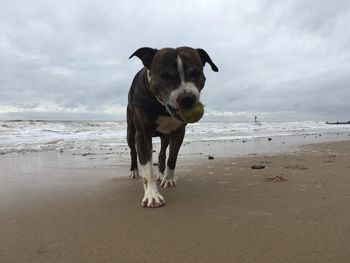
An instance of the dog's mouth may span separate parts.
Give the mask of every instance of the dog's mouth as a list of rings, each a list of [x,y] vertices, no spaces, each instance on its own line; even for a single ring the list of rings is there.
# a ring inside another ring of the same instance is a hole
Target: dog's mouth
[[[173,108],[170,104],[166,103],[164,103],[157,95],[155,96],[159,103],[161,103],[166,109],[171,116],[176,119],[180,121],[184,122],[180,116],[180,115],[177,109]]]
[[[180,121],[184,122],[184,121],[181,117],[178,110],[174,108],[169,104],[167,104],[166,107],[167,111],[171,114],[172,117]]]

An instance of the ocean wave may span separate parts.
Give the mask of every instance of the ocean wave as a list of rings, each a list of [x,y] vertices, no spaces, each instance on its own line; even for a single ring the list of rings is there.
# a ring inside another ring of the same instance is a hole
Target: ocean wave
[[[47,151],[51,150],[62,151],[89,148],[94,148],[98,149],[102,147],[126,146],[126,130],[127,126],[125,121],[40,121],[42,120],[28,121],[15,120],[13,121],[0,121],[0,153],[35,151]],[[328,125],[322,122],[307,121],[309,122],[262,122],[260,126],[250,122],[201,122],[187,126],[185,141],[227,140],[234,140],[264,137],[280,136],[306,135],[311,134],[337,132],[350,132],[350,125]]]

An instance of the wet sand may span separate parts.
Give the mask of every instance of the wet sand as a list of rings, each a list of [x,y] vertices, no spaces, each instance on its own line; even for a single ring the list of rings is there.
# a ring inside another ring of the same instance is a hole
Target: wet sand
[[[243,157],[222,157],[208,160],[206,156],[196,157],[195,163],[188,157],[179,159],[177,172],[179,185],[174,189],[160,189],[166,200],[166,206],[158,209],[140,208],[143,191],[141,180],[128,179],[128,165],[114,164],[113,159],[100,162],[69,154],[46,153],[45,158],[36,153],[19,156],[0,156],[1,171],[0,178],[0,262],[202,262],[350,262],[350,141],[339,142],[318,144],[299,147],[292,152],[269,155],[265,153]],[[266,165],[266,169],[256,170],[250,168],[256,164]]]

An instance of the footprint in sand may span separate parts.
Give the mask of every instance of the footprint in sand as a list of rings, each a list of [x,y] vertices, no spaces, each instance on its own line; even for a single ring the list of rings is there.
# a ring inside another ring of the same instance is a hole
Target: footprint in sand
[[[327,156],[328,158],[329,159],[322,162],[324,163],[333,163],[335,161],[336,155],[331,155]]]
[[[286,179],[281,176],[276,176],[274,177],[269,177],[264,179],[265,182],[284,182],[288,180]]]
[[[42,247],[41,247],[37,249],[37,254],[42,255],[48,252],[49,251],[48,248]]]
[[[286,169],[297,170],[306,170],[309,168],[303,165],[288,165],[290,166],[285,166]]]

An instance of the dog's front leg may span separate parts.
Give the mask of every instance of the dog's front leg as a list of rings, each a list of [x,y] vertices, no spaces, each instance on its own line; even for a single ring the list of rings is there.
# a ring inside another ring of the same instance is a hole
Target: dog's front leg
[[[140,206],[153,208],[160,207],[165,204],[164,198],[159,194],[157,186],[157,177],[153,174],[152,153],[152,135],[148,133],[142,132],[137,132],[136,137],[137,150],[140,164],[140,171],[143,178],[144,192],[144,197]]]
[[[176,186],[176,182],[175,178],[174,173],[175,168],[179,150],[182,144],[184,138],[185,132],[185,127],[182,127],[170,134],[170,141],[169,156],[165,170],[164,175],[160,184],[162,188],[171,188]]]

